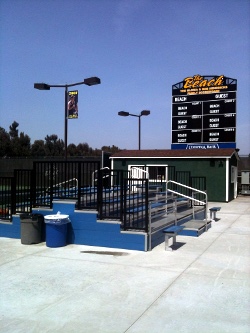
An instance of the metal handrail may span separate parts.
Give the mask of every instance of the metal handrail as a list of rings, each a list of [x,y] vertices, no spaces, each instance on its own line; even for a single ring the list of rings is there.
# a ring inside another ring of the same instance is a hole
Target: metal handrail
[[[72,178],[72,179],[56,184],[52,185],[52,189],[58,187],[59,187],[64,184],[66,184],[72,181],[76,181],[76,186],[74,187],[78,188],[78,179],[76,178]],[[46,192],[50,192],[49,191],[51,187],[49,186],[50,187],[46,188]]]
[[[183,184],[171,180],[167,181],[167,186],[168,184],[168,183],[172,183],[176,185],[184,187],[193,191],[196,191],[192,193],[200,193],[205,195],[205,201],[201,201],[192,197],[188,196],[176,191],[172,190],[171,190],[167,188],[168,191],[175,194],[180,195],[191,200],[202,204],[205,205],[205,209],[206,227],[206,231],[207,229],[207,206],[208,202],[207,197],[207,193],[204,191],[199,190]]]
[[[204,191],[199,190],[195,188],[190,187],[186,185],[173,181],[170,180],[166,182],[168,183],[166,184],[171,183],[172,183],[186,188],[192,190],[197,192],[195,193],[200,193],[205,195],[205,200],[206,198],[205,202],[199,200],[189,196],[183,194],[173,190],[168,189],[168,191],[175,194],[180,195],[194,201],[196,201],[203,204],[207,204],[207,193]]]
[[[145,173],[146,177],[146,179],[149,179],[149,175],[148,171],[142,169],[137,167],[132,166],[130,169],[130,171],[133,169],[143,173]],[[142,177],[136,177],[136,179],[139,178],[144,178]],[[131,178],[135,178],[132,176],[132,172],[131,174]]]
[[[206,228],[206,232],[207,230],[207,204],[208,202],[207,197],[207,193],[204,191],[199,190],[183,184],[170,180],[166,182],[166,187],[167,185],[166,191],[174,194],[179,195],[188,199],[202,204],[205,205],[205,212]],[[201,201],[199,200],[176,191],[168,189],[168,183],[172,183],[176,185],[178,185],[191,190],[193,194],[198,193],[204,194],[205,196],[205,201]],[[150,252],[151,248],[151,237],[152,228],[151,223],[152,225],[151,210],[151,203],[149,203],[149,228],[148,235],[149,249]],[[175,217],[176,215],[176,206],[175,208]]]
[[[95,180],[96,181],[99,179],[95,178],[95,174],[100,170],[102,170],[106,169],[110,170],[110,168],[108,167],[104,167],[98,170],[94,170],[96,171],[92,172],[92,186],[93,188],[95,184]],[[103,178],[109,177],[111,175],[105,175]]]

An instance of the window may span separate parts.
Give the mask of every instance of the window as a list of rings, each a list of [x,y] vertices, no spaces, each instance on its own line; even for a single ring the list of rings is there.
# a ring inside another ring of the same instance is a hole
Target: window
[[[167,167],[166,165],[162,166],[158,165],[147,165],[147,169],[149,174],[149,178],[150,180],[159,181],[165,181],[167,178]]]

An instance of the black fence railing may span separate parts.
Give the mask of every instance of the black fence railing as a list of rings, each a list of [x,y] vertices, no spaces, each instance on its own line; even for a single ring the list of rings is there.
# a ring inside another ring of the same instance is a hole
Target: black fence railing
[[[142,178],[144,179],[127,178],[128,173],[122,170],[99,170],[98,177],[98,215],[99,219],[115,219],[121,221],[122,230],[142,230],[147,232],[148,228],[148,189],[149,184],[148,179]]]
[[[9,220],[14,213],[15,205],[15,181],[13,177],[0,177],[0,219],[5,220]]]
[[[147,178],[139,179],[129,178],[124,180],[124,189],[128,189],[124,193],[124,202],[123,219],[124,217],[123,224],[124,230],[135,230],[148,232],[148,228],[149,218],[148,214],[149,192],[149,182]]]
[[[100,161],[37,161],[33,163],[33,169],[14,169],[14,177],[0,177],[0,219],[10,220],[13,214],[20,213],[28,213],[32,211],[32,207],[48,207],[52,208],[52,204],[53,200],[63,199],[67,198],[76,200],[76,208],[80,209],[89,208],[93,208],[97,209],[97,190],[93,190],[94,176],[96,172],[100,169]],[[83,194],[93,192],[91,196]]]
[[[25,169],[16,169],[15,171],[14,169],[15,197],[15,204],[14,213],[18,213],[31,212],[32,208],[32,194],[33,186],[32,188],[33,180],[33,170]]]
[[[14,177],[0,177],[0,219],[10,220],[12,215],[16,213],[31,212],[33,207],[52,207],[53,200],[68,199],[73,199],[76,203],[76,208],[80,210],[87,209],[93,209],[97,210],[99,219],[112,219],[121,221],[121,226],[123,230],[129,230],[148,231],[148,206],[152,195],[155,195],[155,191],[166,191],[166,181],[163,175],[159,178],[159,173],[155,181],[145,178],[131,178],[127,171],[121,170],[112,170],[107,167],[100,169],[100,161],[51,161],[38,161],[34,162],[32,171],[28,169],[15,170]],[[206,190],[206,177],[190,177],[190,172],[176,172],[174,167],[168,167],[168,179],[172,179],[183,184],[202,190]]]
[[[123,209],[124,193],[126,192],[126,188],[124,186],[124,180],[127,176],[127,172],[120,170],[115,170],[103,169],[98,172],[97,190],[98,196],[97,195],[98,205],[98,217],[101,219],[117,219],[123,222]]]
[[[95,184],[95,176],[100,168],[100,161],[46,161],[40,162],[34,162],[35,186],[35,192],[33,192],[33,206],[45,206],[52,207],[52,201],[58,199],[72,199],[76,200],[78,209],[91,208],[97,208],[97,191],[94,190]]]

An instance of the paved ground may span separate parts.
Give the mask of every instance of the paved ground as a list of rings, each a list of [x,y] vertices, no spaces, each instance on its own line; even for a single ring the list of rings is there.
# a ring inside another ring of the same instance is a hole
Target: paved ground
[[[250,197],[239,197],[231,203],[210,203],[209,206],[222,206],[221,210],[218,214],[220,220],[213,223],[212,228],[198,238],[183,236],[177,237],[178,249],[170,252],[164,250],[164,243],[149,252],[142,252],[73,245],[53,249],[46,247],[45,243],[34,245],[22,245],[20,240],[0,238],[0,332],[9,333],[47,332],[56,333],[163,333],[168,332],[217,333],[232,332],[237,333],[250,332]]]

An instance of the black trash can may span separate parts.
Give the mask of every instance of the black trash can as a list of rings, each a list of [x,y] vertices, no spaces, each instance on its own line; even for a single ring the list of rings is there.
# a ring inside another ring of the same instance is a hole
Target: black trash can
[[[42,242],[42,234],[43,230],[44,218],[42,214],[22,214],[20,215],[21,227],[21,243],[27,245],[36,244]]]

